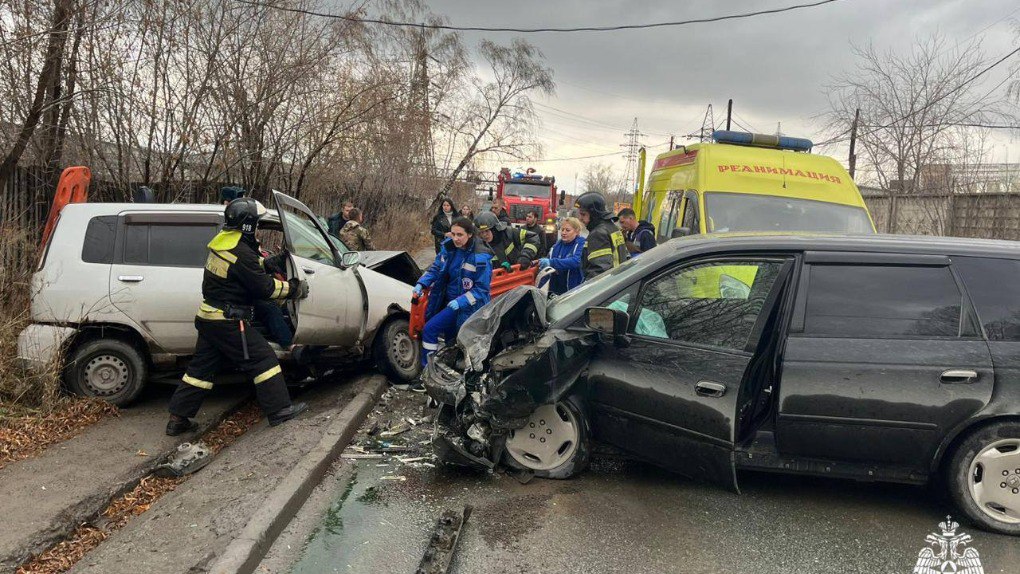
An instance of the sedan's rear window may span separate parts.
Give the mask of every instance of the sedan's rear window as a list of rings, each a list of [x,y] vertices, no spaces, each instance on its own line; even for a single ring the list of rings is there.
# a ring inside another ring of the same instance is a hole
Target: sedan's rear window
[[[961,274],[987,336],[991,340],[1020,341],[1020,299],[1017,295],[1017,287],[1020,283],[1020,261],[1004,259],[991,259],[962,257],[954,259],[953,264]]]
[[[948,267],[881,266],[859,265],[812,265],[810,269],[804,332],[809,335],[839,337],[873,338],[958,337],[961,331],[962,295]]]

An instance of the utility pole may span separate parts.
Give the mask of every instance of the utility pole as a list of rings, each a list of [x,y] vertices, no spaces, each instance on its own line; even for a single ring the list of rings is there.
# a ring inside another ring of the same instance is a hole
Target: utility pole
[[[712,104],[708,104],[708,105],[700,132],[699,141],[704,142],[708,139],[710,140],[713,132],[715,131],[714,116]]]
[[[630,130],[624,134],[627,138],[626,143],[620,145],[624,150],[624,157],[627,161],[623,177],[623,186],[617,195],[617,201],[621,202],[625,200],[627,194],[635,193],[637,181],[637,162],[639,150],[642,144],[639,143],[639,138],[645,136],[638,130],[638,121],[635,117],[632,126]]]
[[[731,130],[731,122],[732,114],[733,100],[729,98],[727,107],[726,128],[727,131]]]
[[[860,110],[858,107],[855,112],[855,116],[851,126],[848,163],[849,167],[848,172],[852,180],[855,178],[855,170],[857,157],[855,151],[858,125],[859,123]]]
[[[416,39],[415,46],[415,53],[412,70],[410,91],[411,95],[410,112],[413,124],[412,128],[413,164],[419,164],[425,174],[431,174],[435,168],[433,144],[431,136],[431,116],[429,90],[430,86],[428,71],[428,46],[425,29],[423,25]]]

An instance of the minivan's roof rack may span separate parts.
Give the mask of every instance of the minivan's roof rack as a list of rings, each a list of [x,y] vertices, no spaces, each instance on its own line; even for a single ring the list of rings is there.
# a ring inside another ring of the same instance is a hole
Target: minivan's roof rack
[[[713,131],[712,137],[716,143],[721,143],[797,151],[809,152],[813,146],[813,142],[807,139],[791,137],[724,130]]]

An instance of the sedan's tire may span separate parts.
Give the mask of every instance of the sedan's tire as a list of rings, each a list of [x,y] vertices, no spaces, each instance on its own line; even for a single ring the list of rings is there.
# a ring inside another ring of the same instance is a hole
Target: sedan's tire
[[[119,406],[127,406],[135,400],[144,388],[148,375],[148,364],[142,353],[134,346],[122,340],[105,338],[89,341],[76,348],[69,357],[63,373],[63,379],[67,390],[79,395],[98,398]]]
[[[421,372],[420,357],[420,346],[409,336],[409,321],[405,318],[397,318],[387,322],[376,335],[373,347],[373,357],[380,371],[392,381],[399,383],[408,383],[417,379]]]
[[[990,424],[975,431],[965,438],[956,448],[946,467],[946,486],[955,504],[974,524],[986,530],[1009,535],[1020,535],[1020,422],[1004,421]]]
[[[587,468],[590,458],[590,427],[586,409],[581,398],[575,395],[567,398],[553,405],[542,405],[533,414],[524,427],[511,432],[506,441],[504,460],[508,466],[533,472],[535,476],[553,479],[565,479],[575,476]]]

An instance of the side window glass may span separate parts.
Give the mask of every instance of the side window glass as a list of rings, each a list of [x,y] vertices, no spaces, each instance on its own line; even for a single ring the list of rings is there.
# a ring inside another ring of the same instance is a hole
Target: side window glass
[[[88,263],[96,263],[111,264],[113,260],[118,216],[97,216],[90,220],[86,230],[82,253],[82,261]]]
[[[149,265],[155,265],[189,267],[203,267],[208,256],[208,243],[217,234],[218,226],[209,224],[197,225],[173,225],[151,224],[149,228],[149,238],[148,261]]]
[[[693,194],[688,194],[683,219],[682,226],[690,230],[690,234],[699,234],[700,232],[699,224],[697,216],[697,196]]]
[[[329,242],[310,217],[303,212],[284,207],[279,211],[286,222],[290,252],[295,256],[319,262],[327,265],[336,266],[332,249]]]
[[[148,264],[149,226],[145,224],[134,224],[125,226],[124,251],[123,258],[125,263],[138,264]]]
[[[771,261],[722,261],[686,266],[655,279],[646,286],[640,302],[639,319],[633,330],[634,334],[742,351],[747,345],[749,336],[780,271],[783,262]]]
[[[1015,285],[1020,284],[1020,261],[1000,259],[966,258],[954,258],[953,264],[962,276],[987,336],[989,340],[1020,341],[1020,298],[1016,297]],[[1013,290],[1002,286],[1014,286]]]
[[[672,230],[671,220],[674,220],[673,212],[675,208],[672,201],[665,199],[660,214],[660,221],[658,222],[657,231],[659,235],[660,241],[665,241],[671,238]]]
[[[881,338],[960,337],[963,298],[948,267],[878,266],[856,265],[811,265],[809,274],[804,333],[811,335],[837,337]]]

